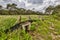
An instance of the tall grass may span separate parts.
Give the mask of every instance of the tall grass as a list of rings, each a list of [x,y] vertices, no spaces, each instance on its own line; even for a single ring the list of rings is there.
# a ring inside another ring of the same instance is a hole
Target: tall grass
[[[32,30],[32,33],[35,33],[35,37],[33,35],[31,35],[29,33],[27,33],[24,30],[20,30],[20,29],[16,30],[15,31],[11,33],[11,32],[9,34],[6,34],[4,33],[4,30],[8,29],[14,25],[14,26],[17,20],[17,18],[18,16],[0,16],[0,40],[33,40],[33,39],[37,39],[41,37],[42,39],[44,39],[44,40],[52,40],[53,38],[51,34],[52,32],[54,34],[54,32],[57,32],[55,34],[58,34],[55,36],[60,35],[60,19],[59,19],[60,17],[57,16],[57,15],[44,15],[43,17],[42,15],[36,15],[36,16],[35,15],[30,15],[32,20],[33,19],[33,20],[38,20],[35,22],[33,22],[30,29]],[[29,15],[25,15],[23,16],[23,15],[21,15],[22,16],[22,21],[28,20],[28,17]],[[54,24],[54,30],[52,30],[50,28],[51,27],[51,23],[53,23]],[[58,39],[59,40],[59,38],[56,38],[56,40]],[[39,16],[41,16],[40,18]],[[35,31],[33,32],[33,31]],[[35,37],[37,37],[35,38]]]

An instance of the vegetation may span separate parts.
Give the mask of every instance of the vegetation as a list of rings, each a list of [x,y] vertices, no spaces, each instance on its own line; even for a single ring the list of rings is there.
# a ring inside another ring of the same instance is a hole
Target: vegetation
[[[22,18],[20,19],[23,21],[28,20],[28,16],[30,16],[32,20],[37,20],[37,21],[32,23],[31,27],[31,31],[27,33],[23,30],[19,29],[18,30],[14,30],[12,33],[10,32],[9,31],[7,35],[4,31],[4,30],[8,29],[14,25],[16,24],[17,19],[19,15],[11,15],[7,16],[9,15],[3,16],[5,15],[0,16],[0,40],[43,40],[41,39],[46,40],[60,40],[60,35],[59,37],[60,33],[60,24],[59,26],[60,22],[60,17],[59,16],[55,14],[56,15],[43,15],[45,16],[41,15],[21,15]]]
[[[36,11],[38,12],[32,11],[34,8],[31,10],[27,10],[23,8],[18,8],[16,4],[12,3],[13,4],[7,4],[7,6],[4,10],[3,8],[0,4],[0,15],[20,15],[18,14],[23,15],[35,15],[33,14],[38,15],[42,15],[44,13],[40,12]],[[49,15],[49,11],[50,13],[52,9],[53,11],[54,12],[58,12],[56,11],[60,10],[60,5],[59,5],[55,7],[54,6],[50,6],[44,11],[48,12]],[[54,14],[54,13],[53,13],[53,14]]]
[[[0,5],[0,15],[20,15],[18,14],[23,15],[27,15],[38,14],[36,15],[41,14],[43,14],[39,12],[35,12],[31,10],[27,10],[23,8],[18,8],[16,4],[12,3],[13,4],[7,4],[7,7],[3,9],[2,5]]]
[[[7,4],[7,8],[6,9],[2,9],[2,6],[0,6],[0,15],[1,13],[0,18],[0,40],[60,40],[60,5],[59,5],[55,7],[53,7],[49,6],[46,10],[50,10],[48,11],[53,10],[54,10],[52,14],[53,15],[45,15],[47,14],[43,15],[29,15],[32,14],[41,14],[39,12],[35,12],[30,10],[27,10],[22,8],[18,8],[16,7],[17,5],[13,3],[14,4]],[[24,21],[29,19],[28,16],[30,16],[32,20],[37,20],[31,24],[31,27],[29,32],[27,33],[26,34],[25,30],[21,30],[20,28],[16,30],[12,31],[14,32],[9,32],[6,34],[4,30],[8,29],[13,26],[18,22],[18,16],[19,16],[23,17],[21,19],[21,21]],[[18,15],[20,14],[26,14],[24,15]]]

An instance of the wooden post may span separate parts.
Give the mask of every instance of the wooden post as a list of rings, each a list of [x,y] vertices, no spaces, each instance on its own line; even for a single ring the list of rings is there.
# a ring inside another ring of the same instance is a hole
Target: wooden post
[[[22,22],[21,21],[21,16],[19,16],[18,23]]]
[[[29,17],[28,17],[30,21],[31,19],[30,15]]]
[[[41,20],[41,16],[39,14],[38,19]]]

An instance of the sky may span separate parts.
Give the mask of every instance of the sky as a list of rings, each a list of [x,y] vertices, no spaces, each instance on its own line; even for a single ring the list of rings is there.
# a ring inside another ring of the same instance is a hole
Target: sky
[[[60,4],[60,0],[0,0],[0,5],[4,5],[2,6],[6,7],[6,4],[10,3],[14,3],[17,4],[17,7],[22,8],[33,10],[33,8],[35,8],[34,11],[40,11],[44,12],[46,8],[50,5],[55,6],[59,4]]]

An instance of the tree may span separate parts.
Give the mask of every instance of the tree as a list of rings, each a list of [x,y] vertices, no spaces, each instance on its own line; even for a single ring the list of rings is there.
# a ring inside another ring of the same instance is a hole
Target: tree
[[[11,4],[7,4],[7,8],[8,10],[10,6],[11,8]]]
[[[2,14],[2,5],[0,5],[0,14]]]
[[[45,13],[48,14],[52,14],[53,12],[54,7],[52,6],[48,6],[50,7],[46,8]]]
[[[54,7],[54,11],[53,14],[60,15],[60,5],[58,5]]]
[[[11,4],[7,4],[7,9],[17,8],[16,7],[17,5],[13,3]]]
[[[17,5],[13,3],[12,2],[12,6],[11,4],[12,8],[16,8]]]
[[[18,6],[16,4],[13,3],[12,4],[7,4],[7,8],[9,10],[9,14],[15,14],[17,13],[15,9],[16,9],[16,6]],[[15,10],[15,11],[14,11]]]
[[[46,10],[47,11],[53,10],[55,8],[53,6],[49,6]]]
[[[2,7],[0,4],[0,9],[1,11]]]
[[[60,5],[57,5],[54,9],[55,11],[60,12]]]

